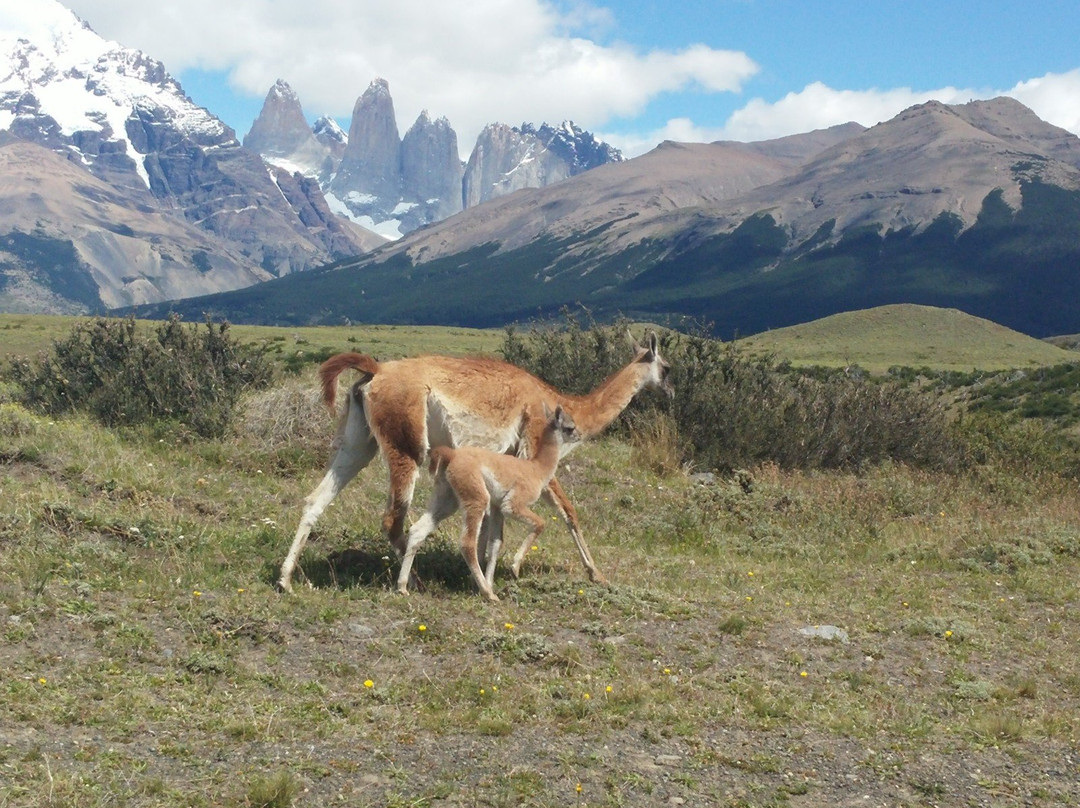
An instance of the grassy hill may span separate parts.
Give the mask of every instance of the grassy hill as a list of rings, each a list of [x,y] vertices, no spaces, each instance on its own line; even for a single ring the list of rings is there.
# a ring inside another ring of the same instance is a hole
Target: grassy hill
[[[881,373],[894,366],[923,367],[948,371],[1019,369],[1078,361],[1076,353],[956,310],[908,304],[897,304],[833,315],[813,322],[765,332],[740,340],[740,345],[755,352],[772,352],[796,365],[846,366],[856,364],[870,372]]]

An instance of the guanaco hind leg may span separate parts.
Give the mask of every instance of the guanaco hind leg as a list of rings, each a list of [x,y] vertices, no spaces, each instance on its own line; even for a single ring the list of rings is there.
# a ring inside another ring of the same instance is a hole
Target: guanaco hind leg
[[[420,546],[441,522],[453,514],[459,508],[456,496],[446,479],[441,475],[436,478],[426,511],[411,527],[406,538],[397,584],[398,591],[407,595],[413,561]]]
[[[292,591],[292,577],[312,528],[325,509],[358,472],[368,465],[378,452],[378,446],[368,427],[361,408],[355,400],[350,397],[345,428],[341,437],[341,443],[323,479],[305,500],[306,505],[289,552],[281,568],[278,584],[279,589],[287,592]]]
[[[491,601],[496,603],[499,599],[488,582],[480,566],[477,554],[477,546],[482,523],[487,507],[486,503],[482,505],[470,504],[466,510],[465,524],[461,538],[461,551],[479,589]]]
[[[482,523],[478,546],[478,559],[485,564],[485,576],[489,587],[493,587],[494,575],[502,543],[504,526],[504,519],[502,511],[494,508],[489,510]]]

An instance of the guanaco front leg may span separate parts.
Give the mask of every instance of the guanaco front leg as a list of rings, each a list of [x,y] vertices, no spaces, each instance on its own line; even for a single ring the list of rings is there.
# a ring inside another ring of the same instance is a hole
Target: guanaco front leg
[[[526,508],[513,514],[521,521],[532,525],[532,529],[517,551],[513,560],[512,569],[516,578],[526,553],[537,540],[545,527],[544,519],[530,509]]]
[[[606,579],[594,563],[580,528],[576,511],[556,478],[552,478],[542,495],[553,505],[566,524],[574,540],[583,564],[591,581],[595,583],[606,584]],[[529,537],[521,546],[515,556],[511,570],[514,577],[519,577],[522,563],[527,552],[533,541]]]

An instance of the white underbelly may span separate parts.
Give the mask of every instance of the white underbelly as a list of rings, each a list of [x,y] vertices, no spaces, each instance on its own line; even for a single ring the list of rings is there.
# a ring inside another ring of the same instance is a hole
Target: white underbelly
[[[428,416],[427,433],[428,446],[474,446],[502,453],[518,444],[520,437],[520,420],[506,425],[493,425],[483,418],[460,408],[459,409],[433,395],[429,396],[427,412]]]

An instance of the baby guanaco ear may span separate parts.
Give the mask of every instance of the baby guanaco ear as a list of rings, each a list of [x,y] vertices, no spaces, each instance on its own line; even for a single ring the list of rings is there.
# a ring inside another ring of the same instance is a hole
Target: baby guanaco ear
[[[542,402],[542,406],[544,417],[546,421],[550,421],[552,418],[552,413],[546,402]],[[557,411],[562,408],[557,406]]]
[[[564,411],[560,404],[556,408],[553,419],[556,423],[561,425],[564,419]]]

